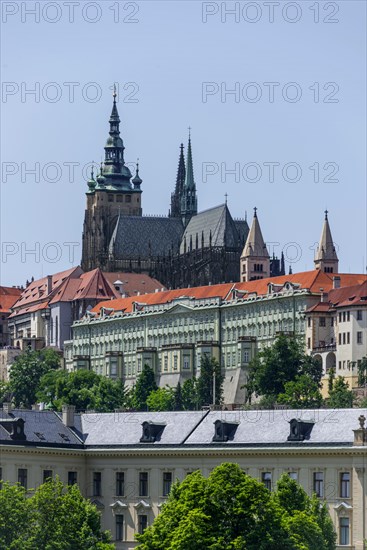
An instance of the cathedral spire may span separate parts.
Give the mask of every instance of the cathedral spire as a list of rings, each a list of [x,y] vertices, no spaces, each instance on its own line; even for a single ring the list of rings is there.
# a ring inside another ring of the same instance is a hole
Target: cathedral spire
[[[255,206],[253,220],[241,257],[241,281],[247,281],[265,278],[270,276],[270,257],[265,243],[262,234],[257,214],[257,209]]]
[[[180,207],[182,194],[185,181],[186,171],[185,165],[184,150],[184,146],[181,142],[177,175],[176,180],[175,191],[171,195],[171,204],[170,217],[181,217],[181,209]]]
[[[320,270],[327,273],[338,273],[338,259],[335,247],[333,241],[332,237],[329,223],[328,218],[328,212],[329,211],[325,210],[325,217],[320,238],[319,244],[316,250],[314,262],[315,266],[315,269]]]
[[[196,186],[194,178],[192,155],[191,136],[191,128],[189,128],[189,135],[187,153],[186,164],[185,179],[182,193],[181,202],[181,214],[184,225],[186,226],[190,220],[192,216],[197,214],[197,203]]]

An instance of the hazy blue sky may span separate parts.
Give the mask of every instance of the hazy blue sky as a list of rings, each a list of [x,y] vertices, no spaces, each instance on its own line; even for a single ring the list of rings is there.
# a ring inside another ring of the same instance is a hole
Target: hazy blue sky
[[[313,2],[236,2],[164,1],[106,2],[2,2],[2,98],[1,109],[2,205],[1,228],[2,251],[1,284],[24,284],[32,275],[37,278],[80,263],[86,185],[81,168],[88,162],[101,160],[111,111],[111,87],[114,81],[119,84],[119,109],[127,162],[140,158],[144,213],[166,215],[175,181],[180,141],[187,142],[187,126],[191,125],[195,176],[201,210],[224,202],[226,192],[232,216],[252,218],[252,207],[257,206],[264,237],[278,255],[284,246],[288,257],[298,256],[292,267],[294,272],[313,268],[313,247],[319,238],[326,206],[334,239],[339,248],[340,272],[364,272],[367,261],[366,238],[366,62],[365,53],[366,5],[365,1]],[[39,163],[40,181],[35,181],[35,175],[25,172]],[[63,243],[75,243],[75,258],[68,258],[71,246]],[[77,163],[72,180],[68,163]],[[37,96],[25,92],[36,88]],[[224,172],[236,168],[237,175]],[[274,182],[269,176],[274,166]]]

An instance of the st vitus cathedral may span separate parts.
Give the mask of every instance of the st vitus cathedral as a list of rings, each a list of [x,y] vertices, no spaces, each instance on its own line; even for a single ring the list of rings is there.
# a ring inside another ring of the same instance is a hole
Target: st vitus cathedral
[[[109,121],[110,129],[105,148],[105,160],[97,177],[92,173],[88,182],[87,201],[83,231],[82,270],[89,271],[98,267],[105,271],[146,273],[162,282],[168,288],[174,288],[240,281],[240,260],[243,266],[245,259],[244,254],[253,254],[258,266],[261,261],[267,266],[263,273],[255,269],[251,278],[284,274],[284,260],[270,259],[264,243],[261,250],[254,251],[256,244],[247,242],[253,231],[249,231],[247,220],[233,220],[226,203],[198,213],[196,184],[194,178],[191,138],[189,138],[185,163],[184,148],[181,143],[178,169],[175,188],[171,196],[171,208],[167,217],[157,216],[144,216],[142,206],[142,180],[139,175],[139,164],[133,177],[124,160],[124,143],[120,136],[120,121],[114,92],[112,112]]]

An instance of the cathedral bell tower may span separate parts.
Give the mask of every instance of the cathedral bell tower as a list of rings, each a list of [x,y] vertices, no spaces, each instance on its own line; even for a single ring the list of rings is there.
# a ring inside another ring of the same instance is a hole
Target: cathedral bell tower
[[[251,227],[241,256],[240,265],[240,276],[241,282],[244,282],[266,278],[270,277],[270,258],[262,234],[257,215],[257,208],[254,208],[254,215]]]
[[[88,189],[86,194],[87,200],[83,230],[82,260],[81,264],[83,271],[89,271],[98,267],[105,269],[108,261],[108,249],[111,237],[119,215],[142,216],[141,196],[142,192],[141,187],[142,180],[139,175],[139,165],[137,164],[136,174],[131,182],[132,175],[124,160],[124,144],[120,134],[120,121],[116,101],[116,89],[114,89],[112,110],[109,122],[109,135],[106,142],[104,163],[101,163],[100,173],[95,180],[93,170],[87,183]]]
[[[328,212],[326,209],[325,213],[325,217],[320,239],[319,244],[316,251],[314,261],[315,269],[322,271],[326,273],[338,273],[338,264],[339,262],[336,251],[333,241],[329,224],[328,217]]]

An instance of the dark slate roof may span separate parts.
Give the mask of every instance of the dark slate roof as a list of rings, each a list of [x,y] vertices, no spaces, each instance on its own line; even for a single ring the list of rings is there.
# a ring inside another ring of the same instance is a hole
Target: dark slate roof
[[[101,446],[118,445],[129,446],[139,444],[146,447],[146,443],[140,443],[140,439],[142,435],[142,422],[149,421],[166,424],[159,441],[156,441],[153,445],[157,446],[172,445],[181,445],[190,434],[201,422],[207,412],[186,411],[184,412],[145,412],[123,413],[106,413],[104,414],[92,413],[82,415],[82,425],[85,436],[85,444],[88,446]]]
[[[31,410],[15,409],[9,414],[0,409],[0,443],[6,443],[26,445],[32,444],[54,446],[82,446],[82,442],[72,430],[64,425],[59,415],[52,411],[35,411]],[[25,421],[24,426],[24,432],[26,436],[26,440],[13,440],[6,429],[1,424],[1,420],[5,419],[9,420],[13,418],[21,418]]]
[[[184,242],[185,236],[187,249],[190,247],[190,238],[194,249],[196,246],[196,235],[198,235],[198,242],[199,248],[201,248],[202,238],[202,232],[204,235],[204,246],[208,248],[210,241],[210,232],[212,236],[212,247],[242,248],[243,244],[237,229],[236,223],[234,222],[226,204],[219,206],[203,211],[192,217],[185,230],[180,249],[182,254],[184,251]]]
[[[183,232],[183,226],[180,218],[136,216],[120,216],[118,220],[110,241],[109,252],[113,255],[115,259],[135,259],[162,256],[168,254],[171,248],[177,253]]]
[[[310,439],[296,443],[304,446],[315,445],[352,445],[354,438],[353,430],[359,428],[358,417],[363,413],[367,418],[366,409],[327,409],[307,410],[264,410],[216,411],[210,412],[198,427],[185,442],[186,445],[206,445],[212,443],[214,432],[214,421],[219,420],[239,423],[233,440],[222,444],[230,446],[234,445],[263,446],[293,445],[287,441],[290,431],[289,421],[294,418],[305,420],[314,420],[315,422],[311,432]]]
[[[234,222],[242,244],[245,245],[249,231],[249,227],[247,221],[245,220],[234,220]]]

